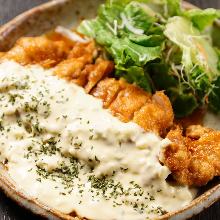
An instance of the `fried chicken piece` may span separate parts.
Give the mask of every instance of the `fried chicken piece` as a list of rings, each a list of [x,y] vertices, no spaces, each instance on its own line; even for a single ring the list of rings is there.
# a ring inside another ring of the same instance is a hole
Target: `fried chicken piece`
[[[68,54],[68,58],[57,65],[54,71],[55,75],[57,75],[68,80],[68,81],[72,81],[80,86],[84,86],[88,83],[89,79],[88,78],[91,72],[95,72],[96,66],[92,64],[94,59],[96,55],[96,50],[95,45],[93,41],[91,41],[87,43],[75,43],[75,44],[72,49]]]
[[[39,64],[46,68],[49,68],[54,66],[67,57],[67,55],[69,51],[69,49],[63,41],[52,41],[46,38],[47,37],[40,36],[42,37],[24,37],[18,40],[13,48],[3,56],[2,55],[2,59],[6,59],[13,60],[23,65],[30,64]]]
[[[207,128],[200,125],[192,125],[186,128],[186,136],[192,139],[196,139],[197,140],[202,136],[207,133],[211,132],[214,129]]]
[[[134,85],[129,84],[123,80],[118,80],[111,78],[106,78],[100,81],[95,89],[90,93],[94,96],[103,100],[103,106],[110,109],[113,115],[117,116],[121,121],[127,122],[132,120],[143,128],[147,131],[153,131],[158,134],[162,135],[166,134],[167,129],[173,125],[174,116],[171,104],[167,96],[162,92],[158,92],[152,96],[152,95],[146,92]]]
[[[105,60],[103,60],[100,62],[95,64],[91,64],[93,59],[92,54],[86,54],[82,56],[77,58],[70,58],[61,62],[61,63],[57,65],[54,71],[54,74],[73,82],[85,88],[86,92],[89,93],[96,85],[101,79],[109,74],[113,71],[114,67],[114,66],[113,62]]]
[[[135,112],[133,121],[139,125],[147,131],[152,131],[158,134],[163,136],[166,132],[173,124],[174,116],[171,104],[167,96],[162,92],[155,92],[157,93],[152,96],[152,99],[147,102],[139,111]]]
[[[89,54],[94,58],[96,58],[97,54],[98,53],[96,48],[95,45],[94,41],[91,41],[85,44],[86,43],[78,43],[80,42],[75,43],[75,44],[72,49],[69,53],[68,55],[68,59],[71,58],[78,58],[84,56],[85,54]]]
[[[153,103],[162,109],[163,109],[163,117],[160,121],[160,123],[158,120],[158,124],[160,124],[159,131],[161,132],[158,134],[167,134],[168,129],[170,129],[173,124],[174,118],[174,114],[173,110],[172,105],[168,97],[164,93],[164,91],[158,91],[153,95],[152,99]]]
[[[186,135],[188,136],[183,136],[183,130],[178,126],[175,130],[171,130],[166,137],[172,142],[169,146],[165,148],[163,154],[162,161],[171,171],[174,178],[178,183],[191,186],[200,186],[205,185],[216,176],[220,176],[220,132],[209,129],[196,127],[196,133],[193,133],[190,127]]]
[[[84,69],[80,72],[77,73],[80,73],[76,75],[72,81],[74,83],[80,86],[85,87],[88,82],[88,77],[91,72],[94,71],[95,67],[93,64],[89,64],[87,65],[86,65]]]
[[[6,54],[4,52],[0,52],[0,58],[4,56]]]
[[[102,99],[104,108],[109,108],[112,114],[124,122],[127,122],[132,120],[148,131],[153,131],[162,136],[172,125],[174,116],[171,104],[167,96],[162,92],[158,92],[153,96],[136,86],[128,83],[123,80],[118,80],[111,78],[107,78],[106,76],[110,75],[114,68],[113,62],[98,58],[95,64],[91,64],[91,59],[86,59],[87,55],[77,58],[71,58],[63,61],[56,67],[54,73],[59,76],[75,83],[85,88],[86,92],[91,94],[98,98]]]
[[[61,62],[56,66],[54,70],[54,74],[69,81],[73,80],[75,83],[81,86],[85,86],[87,82],[88,73],[87,75],[84,71],[84,74],[83,71],[86,67],[86,65],[91,64],[92,60],[92,56],[89,54],[87,54],[83,56],[78,58],[72,58],[65,60]]]
[[[104,108],[108,108],[109,106],[116,97],[121,88],[120,82],[117,80],[113,78],[106,78],[102,80],[97,84],[97,85],[91,92],[90,94],[97,98],[102,99]]]
[[[94,69],[89,73],[88,78],[88,82],[85,87],[84,86],[86,92],[89,93],[97,84],[101,79],[106,77],[108,75],[113,72],[114,68],[114,63],[111,61],[101,59],[95,64],[94,65]]]
[[[139,110],[146,102],[150,100],[151,97],[152,96],[137,86],[126,83],[124,87],[118,94],[114,101],[110,104],[109,108],[113,115],[117,116],[120,120],[124,122],[128,122],[132,120],[135,112]]]

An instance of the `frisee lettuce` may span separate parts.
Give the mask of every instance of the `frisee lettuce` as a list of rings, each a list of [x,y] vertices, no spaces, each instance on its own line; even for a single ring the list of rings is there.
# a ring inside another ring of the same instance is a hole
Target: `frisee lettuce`
[[[122,77],[131,83],[135,83],[147,91],[152,93],[156,90],[164,90],[171,100],[175,113],[177,117],[183,117],[190,114],[200,106],[207,105],[216,112],[220,112],[220,62],[219,49],[213,47],[211,33],[219,29],[211,29],[215,19],[219,18],[220,13],[219,10],[211,9],[202,10],[198,9],[194,9],[186,11],[181,8],[180,0],[108,0],[99,7],[97,18],[90,20],[84,20],[79,27],[78,31],[87,36],[95,39],[98,44],[102,46],[107,53],[110,59],[114,60],[116,69],[115,73],[115,77]],[[214,47],[218,47],[219,43],[217,42]]]

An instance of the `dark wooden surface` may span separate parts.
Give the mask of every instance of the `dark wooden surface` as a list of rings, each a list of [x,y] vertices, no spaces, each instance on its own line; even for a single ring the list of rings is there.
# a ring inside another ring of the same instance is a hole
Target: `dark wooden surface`
[[[0,0],[0,25],[8,21],[18,14],[36,5],[40,4],[44,2],[47,2],[47,0]],[[20,207],[12,201],[5,196],[1,191],[0,193],[0,220],[41,220],[41,218],[33,215],[28,211]],[[218,202],[211,207],[192,219],[190,220],[219,220],[220,218],[220,202]],[[212,7],[219,8],[220,10],[220,0],[190,0],[191,3],[193,3],[198,6],[203,8]]]

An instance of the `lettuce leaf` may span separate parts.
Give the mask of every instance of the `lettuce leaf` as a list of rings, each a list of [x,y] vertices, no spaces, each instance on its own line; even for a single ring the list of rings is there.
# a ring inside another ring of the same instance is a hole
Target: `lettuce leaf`
[[[191,71],[195,64],[205,71],[211,81],[216,75],[220,74],[217,68],[218,58],[217,54],[211,44],[196,28],[192,27],[192,23],[187,19],[182,17],[176,16],[178,17],[173,17],[169,19],[165,29],[164,33],[168,39],[180,47],[183,53],[182,58],[182,63],[187,73]]]
[[[130,66],[129,68],[125,68],[120,66],[119,65],[115,74],[118,77],[123,77],[130,83],[131,83],[135,82],[136,84],[137,85],[142,88],[145,88],[146,91],[151,92],[152,92],[152,83],[150,78],[148,74],[143,68],[135,66]]]
[[[176,95],[174,91],[171,96],[170,94],[169,96],[172,103],[173,111],[174,109],[175,115],[178,119],[179,118],[192,114],[195,109],[199,106],[196,97],[195,98],[194,94],[186,93],[178,93],[177,91]]]
[[[134,43],[138,45],[140,45],[146,47],[154,47],[161,46],[165,39],[163,35],[156,35],[158,34],[151,35],[140,35],[130,34],[129,36],[129,40]]]
[[[184,12],[184,16],[185,16],[191,20],[195,27],[202,31],[207,28],[207,27],[212,25],[215,19],[220,18],[220,10],[217,10],[215,9],[210,8],[208,9],[203,10],[199,9],[194,9]]]
[[[143,66],[150,61],[160,58],[161,50],[160,46],[152,47],[145,47],[134,43],[127,38],[123,38],[125,39],[120,39],[114,40],[112,45],[108,48],[108,50],[113,57],[115,61],[117,68],[117,64],[124,65],[127,67],[131,65],[134,66],[139,66],[139,67]]]
[[[175,100],[172,92],[170,95],[171,101],[172,101],[174,110],[176,111],[176,115],[181,116],[180,112],[178,112],[178,105],[182,102],[189,102],[189,106],[188,111],[182,109],[182,117],[184,114],[188,114],[199,105],[204,105],[208,102],[213,103],[214,98],[213,94],[216,94],[216,92],[212,93],[212,96],[208,97],[214,86],[214,82],[220,74],[218,67],[219,63],[219,59],[218,54],[212,45],[207,39],[206,36],[202,35],[198,29],[192,26],[191,21],[183,17],[173,17],[169,19],[164,32],[169,40],[180,48],[182,52],[182,59],[180,68],[176,71],[179,75],[179,80],[182,89],[177,89],[173,91],[178,91]]]
[[[211,30],[211,35],[213,43],[213,47],[214,46],[220,49],[220,39],[219,41],[220,37],[220,22],[216,22],[213,26]]]
[[[108,57],[115,61],[115,77],[119,78],[122,77],[130,83],[134,83],[141,87],[147,91],[152,93],[156,90],[165,90],[171,101],[176,117],[183,117],[192,113],[198,106],[207,105],[216,112],[220,112],[220,54],[219,49],[213,47],[220,47],[218,36],[219,28],[207,29],[220,15],[219,10],[211,9],[202,10],[196,9],[185,11],[181,8],[180,0],[108,0],[99,7],[97,18],[90,20],[86,20],[81,23],[77,30],[81,33],[95,40],[107,53]],[[210,36],[213,32],[213,38]]]
[[[196,94],[197,98],[201,104],[205,104],[206,103],[207,95],[208,95],[210,90],[212,87],[212,81],[209,80],[208,76],[199,66],[195,66],[193,70],[191,72],[188,77],[191,85]]]
[[[130,23],[130,25],[138,29],[142,30],[146,33],[153,24],[155,21],[156,23],[158,19],[157,18],[152,16],[149,13],[148,15],[149,9],[147,11],[146,8],[141,7],[141,5],[137,2],[132,2],[127,5],[121,15],[122,16],[123,14]],[[125,25],[126,27],[126,24]]]
[[[213,83],[213,88],[210,92],[208,99],[209,103],[208,102],[209,106],[209,107],[212,111],[216,113],[220,113],[220,75]]]
[[[173,109],[177,118],[180,118],[190,114],[199,106],[199,104],[195,96],[191,90],[182,82],[179,81],[178,78],[173,75],[170,66],[164,63],[155,63],[150,65],[149,64],[148,71],[152,73],[151,74],[152,79],[156,88],[160,90],[164,90],[171,100]]]
[[[145,70],[145,65],[148,63],[161,58],[162,46],[164,41],[164,37],[157,34],[148,34],[148,31],[152,31],[155,25],[159,20],[156,16],[151,16],[151,9],[142,6],[141,1],[122,1],[112,0],[114,1],[109,1],[105,4],[101,5],[99,9],[97,18],[89,21],[83,21],[78,28],[78,31],[92,38],[94,38],[99,45],[103,46],[110,56],[114,61],[116,65],[117,77],[123,77],[132,83],[135,83],[151,93],[152,89],[150,79]],[[162,33],[162,27],[157,27],[157,30]]]
[[[181,4],[180,0],[166,0],[166,5],[168,17],[172,16],[176,16],[181,14]]]

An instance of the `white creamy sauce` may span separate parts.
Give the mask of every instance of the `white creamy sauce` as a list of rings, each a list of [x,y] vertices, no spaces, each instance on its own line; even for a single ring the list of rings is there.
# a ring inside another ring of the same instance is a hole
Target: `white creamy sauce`
[[[82,88],[51,75],[52,70],[47,71],[38,66],[28,66],[24,67],[14,62],[5,61],[0,66],[0,161],[8,166],[8,171],[14,182],[30,196],[53,208],[65,213],[70,213],[74,211],[79,215],[90,219],[111,220],[138,220],[154,217],[170,211],[176,210],[190,203],[195,194],[187,187],[173,186],[165,181],[170,172],[167,167],[160,164],[158,158],[160,150],[171,142],[167,139],[163,139],[152,133],[146,132],[135,123],[123,123],[102,108],[102,101],[86,94]]]

